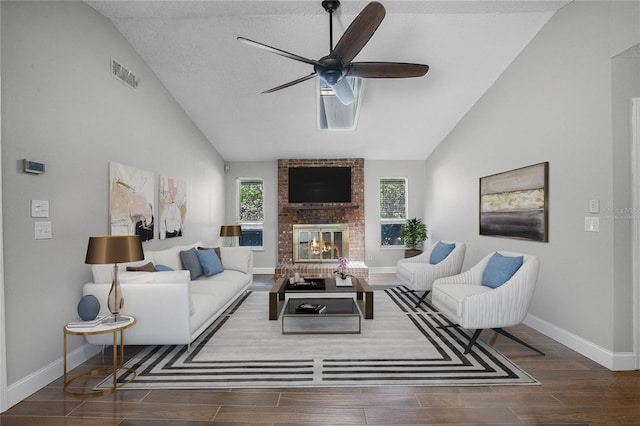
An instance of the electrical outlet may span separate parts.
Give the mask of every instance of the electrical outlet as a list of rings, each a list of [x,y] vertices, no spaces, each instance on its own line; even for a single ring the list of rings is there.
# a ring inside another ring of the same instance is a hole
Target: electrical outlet
[[[599,199],[592,199],[590,200],[589,201],[589,207],[588,209],[590,214],[596,214],[600,213],[600,204]]]
[[[35,222],[35,240],[49,239],[53,238],[52,237],[52,229],[51,222]]]
[[[597,217],[591,217],[587,216],[586,218],[585,216],[585,224],[584,222],[585,231],[590,232],[599,232],[599,218]]]

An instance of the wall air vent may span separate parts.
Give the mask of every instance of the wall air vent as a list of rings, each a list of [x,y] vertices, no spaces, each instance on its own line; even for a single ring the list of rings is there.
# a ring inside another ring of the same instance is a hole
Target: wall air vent
[[[111,58],[111,72],[112,76],[119,80],[124,84],[133,89],[136,89],[138,85],[138,82],[135,74],[120,64],[120,62],[113,58]]]

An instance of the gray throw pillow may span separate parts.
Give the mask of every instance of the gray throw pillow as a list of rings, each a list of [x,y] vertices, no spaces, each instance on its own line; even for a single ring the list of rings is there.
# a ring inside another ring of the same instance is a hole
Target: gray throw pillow
[[[196,249],[192,247],[192,249],[180,252],[180,256],[183,266],[183,268],[190,271],[191,280],[195,279],[204,274],[200,263],[196,253]]]

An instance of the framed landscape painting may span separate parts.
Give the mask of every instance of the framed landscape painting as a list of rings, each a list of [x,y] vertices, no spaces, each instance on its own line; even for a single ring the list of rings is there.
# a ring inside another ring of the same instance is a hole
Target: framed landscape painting
[[[480,178],[480,235],[494,236],[523,239],[544,242],[548,242],[548,161],[533,165]]]

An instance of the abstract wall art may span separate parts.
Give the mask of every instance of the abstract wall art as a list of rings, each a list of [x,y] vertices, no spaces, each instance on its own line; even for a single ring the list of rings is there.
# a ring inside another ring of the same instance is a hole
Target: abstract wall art
[[[480,178],[480,235],[507,237],[546,242],[548,241],[548,162],[544,162],[525,167]]]
[[[155,190],[153,173],[147,171],[117,163],[111,162],[109,166],[110,170],[110,196],[109,201],[110,229],[111,235],[140,235],[143,241],[154,239],[154,198]]]
[[[187,210],[187,191],[185,182],[171,177],[161,176],[160,181],[159,206],[159,215],[160,239],[170,238],[182,236]]]

